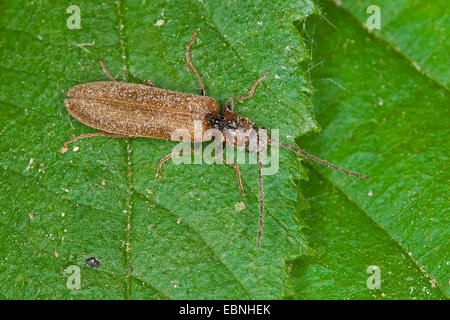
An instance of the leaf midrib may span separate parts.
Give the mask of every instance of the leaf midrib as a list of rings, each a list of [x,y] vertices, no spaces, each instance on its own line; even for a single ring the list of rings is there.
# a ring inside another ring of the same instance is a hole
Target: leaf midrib
[[[134,190],[132,178],[132,172],[133,174],[131,157],[132,149],[132,143],[131,139],[125,139],[126,146],[125,153],[125,158],[127,162],[127,168],[126,166],[125,176],[127,183],[127,188],[126,215],[125,242],[125,267],[124,265],[125,273],[125,289],[124,296],[125,300],[129,300],[131,295],[131,286],[130,279],[132,275],[131,264],[131,226],[133,211],[134,211],[132,199]],[[122,0],[116,0],[119,31],[119,40],[121,52],[121,56],[125,72],[124,77],[126,82],[130,78],[128,57],[126,45],[126,39],[124,33],[125,26],[124,23],[124,17],[122,11]]]

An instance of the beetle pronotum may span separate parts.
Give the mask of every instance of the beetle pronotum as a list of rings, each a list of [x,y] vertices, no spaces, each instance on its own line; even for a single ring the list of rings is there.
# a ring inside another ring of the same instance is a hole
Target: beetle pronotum
[[[257,86],[269,72],[268,70],[256,80],[247,94],[229,98],[222,110],[216,100],[206,96],[205,86],[200,76],[191,62],[190,55],[190,48],[196,36],[195,31],[186,47],[186,64],[198,80],[200,84],[200,95],[170,91],[154,87],[152,81],[146,84],[136,84],[116,81],[107,70],[104,64],[100,61],[104,72],[111,81],[104,82],[93,82],[77,85],[70,89],[66,96],[70,98],[65,100],[65,105],[69,113],[83,124],[102,131],[78,136],[66,141],[60,151],[64,154],[68,149],[68,144],[78,140],[97,136],[114,137],[144,137],[170,140],[173,131],[182,128],[187,129],[195,146],[194,150],[188,153],[196,152],[201,143],[215,138],[199,139],[194,133],[194,121],[200,121],[204,130],[213,129],[220,133],[234,129],[249,130],[253,129],[253,123],[246,118],[240,116],[233,112],[233,100],[240,100],[252,98]],[[339,167],[288,144],[269,139],[266,142],[266,146],[275,144],[300,154],[305,157],[346,174],[370,180],[367,176],[350,171]],[[248,147],[248,140],[245,145],[249,152],[258,152],[259,196],[259,223],[256,250],[260,248],[263,226],[264,195],[262,173],[262,154],[261,149],[251,151]],[[226,164],[235,167],[240,193],[244,196],[239,165],[227,160],[223,160]],[[174,151],[160,160],[157,168],[158,176],[162,178],[161,168],[163,164],[173,156],[182,154],[182,151]],[[236,146],[237,142],[233,140],[226,143]]]

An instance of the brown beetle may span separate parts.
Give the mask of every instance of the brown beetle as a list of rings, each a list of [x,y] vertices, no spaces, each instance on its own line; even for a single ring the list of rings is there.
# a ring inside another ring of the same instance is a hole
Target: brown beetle
[[[154,87],[153,83],[137,84],[115,81],[101,61],[99,61],[106,75],[111,81],[94,82],[76,85],[66,95],[70,98],[65,100],[65,105],[69,113],[83,124],[102,131],[78,136],[64,143],[60,151],[64,154],[68,149],[68,144],[84,138],[99,136],[114,137],[143,137],[165,139],[172,139],[172,133],[176,130],[182,128],[187,130],[196,146],[191,153],[196,152],[201,143],[214,139],[214,136],[197,138],[194,132],[194,121],[201,121],[203,131],[214,129],[220,133],[230,130],[248,130],[253,129],[253,123],[249,120],[236,114],[233,110],[233,100],[249,99],[253,96],[257,86],[269,72],[267,70],[252,86],[250,92],[245,95],[229,98],[222,111],[216,100],[206,96],[204,83],[190,60],[190,48],[196,36],[195,31],[186,47],[186,64],[200,82],[201,95],[177,92]],[[267,138],[267,144],[276,144],[300,154],[308,158],[347,174],[361,178],[368,179],[368,177],[336,166],[324,160],[318,158],[304,151],[284,143],[273,140]],[[260,195],[259,216],[259,229],[256,249],[259,249],[262,235],[264,198],[262,174],[262,152],[258,152],[259,189]],[[241,195],[245,195],[242,185],[239,165],[224,159],[228,165],[235,167]],[[159,177],[162,178],[161,169],[162,165],[173,156],[183,152],[175,151],[162,158],[157,167]],[[248,148],[248,141],[244,141],[246,147]],[[232,140],[231,144],[236,145],[236,141]],[[254,152],[257,150],[248,150]]]

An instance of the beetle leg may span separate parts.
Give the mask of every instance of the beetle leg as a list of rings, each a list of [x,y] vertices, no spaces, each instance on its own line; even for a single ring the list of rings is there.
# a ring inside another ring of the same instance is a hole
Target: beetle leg
[[[228,99],[225,107],[229,110],[232,111],[233,107],[233,101],[234,99],[241,100],[252,98],[254,94],[255,90],[257,86],[270,72],[268,71],[266,71],[263,75],[258,78],[253,84],[249,93],[245,94],[246,95],[232,97]]]
[[[168,161],[171,158],[176,155],[180,155],[185,153],[182,151],[184,150],[177,150],[167,155],[163,158],[160,161],[157,168],[158,175],[158,179],[162,179],[163,177],[162,172],[161,174],[161,169],[164,163]],[[185,154],[192,154],[196,152],[200,149],[201,145],[201,143],[194,143],[194,149],[187,152]]]
[[[245,196],[245,192],[244,192],[242,184],[240,168],[239,165],[233,162],[227,161],[229,160],[224,159],[224,161],[226,164],[231,166],[235,168],[236,172],[236,174],[238,182],[238,186],[241,192],[241,195],[244,196]]]
[[[206,96],[206,93],[204,84],[201,78],[197,72],[194,66],[191,61],[190,54],[190,48],[193,43],[195,38],[197,34],[197,32],[194,32],[191,39],[187,45],[186,48],[186,64],[190,70],[194,73],[195,77],[197,78],[201,85],[200,92],[202,96]]]
[[[111,134],[103,132],[95,132],[97,133],[82,134],[84,135],[77,136],[65,142],[64,143],[63,147],[59,150],[62,154],[63,153],[67,152],[68,148],[68,144],[72,143],[79,140],[92,137],[101,136],[107,137],[124,138],[125,136],[118,135],[114,134]]]
[[[114,82],[116,81],[109,72],[103,62],[100,60],[99,62],[105,74],[110,80]]]
[[[226,164],[233,167],[236,171],[236,175],[237,177],[239,190],[241,191],[241,194],[244,198],[245,194],[245,191],[244,193],[241,177],[240,166],[237,164],[224,158],[223,156],[223,152],[225,147],[225,143],[223,143],[223,145],[224,147],[219,150],[216,151],[216,157],[223,161]],[[217,138],[217,136],[214,137]]]

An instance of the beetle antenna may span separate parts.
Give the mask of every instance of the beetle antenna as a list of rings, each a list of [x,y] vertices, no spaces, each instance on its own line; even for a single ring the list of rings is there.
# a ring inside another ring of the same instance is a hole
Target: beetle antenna
[[[189,42],[186,46],[186,50],[185,54],[186,58],[186,64],[188,67],[198,80],[201,86],[200,90],[202,95],[204,96],[206,95],[205,86],[203,82],[203,81],[198,73],[195,68],[191,61],[190,53],[190,49],[194,41],[197,34],[197,32],[194,32]]]
[[[271,139],[270,144],[277,144],[286,149],[288,149],[295,152],[300,154],[305,157],[323,165],[330,167],[340,172],[342,172],[348,175],[354,176],[360,178],[366,179],[367,180],[371,180],[368,176],[350,171],[346,169],[337,166],[333,164],[319,158],[311,154],[310,154],[303,150],[297,148],[285,143],[279,142]]]
[[[116,80],[114,78],[109,72],[103,62],[103,61],[100,60],[99,62],[103,70],[103,71],[108,78],[112,81],[115,82]]]
[[[262,173],[262,167],[263,157],[264,153],[260,151],[258,153],[258,164],[259,186],[259,223],[258,234],[256,250],[258,251],[259,250],[261,241],[263,228],[264,206],[264,189]]]
[[[267,70],[264,74],[257,79],[253,84],[250,91],[246,94],[241,96],[236,96],[232,97],[227,100],[226,107],[230,110],[232,110],[233,106],[233,101],[234,99],[241,100],[252,98],[256,89],[256,88],[261,81],[271,72]]]

